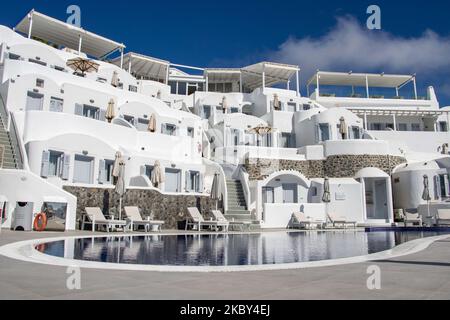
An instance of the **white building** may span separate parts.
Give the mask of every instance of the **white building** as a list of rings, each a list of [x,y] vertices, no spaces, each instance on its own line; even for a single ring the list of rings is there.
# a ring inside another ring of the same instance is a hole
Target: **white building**
[[[414,76],[404,76],[319,72],[307,83],[317,87],[310,97],[301,97],[299,82],[300,67],[270,62],[264,62],[240,68],[207,69],[182,65],[136,53],[126,53],[124,45],[32,11],[14,29],[0,26],[0,204],[3,228],[15,228],[26,216],[25,229],[30,229],[34,215],[50,205],[59,210],[66,230],[76,229],[81,200],[66,191],[68,187],[104,190],[113,189],[112,171],[116,154],[120,151],[126,162],[126,184],[128,189],[153,190],[163,195],[209,197],[214,174],[219,173],[224,212],[229,219],[249,220],[263,228],[287,228],[293,212],[304,211],[308,216],[324,220],[328,210],[364,225],[383,225],[394,223],[394,209],[419,210],[422,182],[419,176],[425,171],[415,169],[434,164],[430,177],[439,176],[439,197],[434,200],[440,206],[450,195],[448,177],[449,109],[441,109],[431,86],[426,99],[418,97]],[[95,69],[84,73],[70,68],[67,63],[76,57],[97,65]],[[161,163],[165,178],[164,184],[154,187],[150,178],[157,160]],[[324,176],[330,176],[332,200],[327,206],[322,202]],[[323,88],[350,88],[350,94],[339,96]],[[413,85],[413,96],[400,96],[406,85]],[[381,89],[391,91],[396,95],[388,98],[376,92]],[[115,117],[106,119],[112,108]]]

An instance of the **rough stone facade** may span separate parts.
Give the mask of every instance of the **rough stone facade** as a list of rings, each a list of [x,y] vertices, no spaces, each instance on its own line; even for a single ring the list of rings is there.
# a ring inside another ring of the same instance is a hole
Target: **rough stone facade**
[[[245,167],[252,181],[257,180],[263,180],[274,172],[286,170],[297,171],[304,175],[307,179],[318,178],[322,178],[326,176],[332,178],[352,178],[362,169],[369,167],[373,167],[378,168],[390,175],[392,170],[399,165],[408,162],[404,158],[392,156],[372,155],[342,155],[329,157],[325,160],[304,161],[286,160],[256,159],[247,159]]]
[[[184,221],[186,217],[186,211],[188,207],[198,207],[206,218],[211,209],[215,208],[216,203],[208,197],[195,196],[191,195],[165,195],[153,190],[128,190],[123,199],[123,207],[128,206],[138,206],[144,219],[150,216],[155,220],[165,221],[163,229],[177,229],[179,221]],[[111,189],[87,188],[78,187],[64,187],[64,190],[76,196],[78,200],[77,205],[77,217],[78,227],[85,207],[100,207],[105,215],[114,214],[116,218],[118,217],[120,197]]]

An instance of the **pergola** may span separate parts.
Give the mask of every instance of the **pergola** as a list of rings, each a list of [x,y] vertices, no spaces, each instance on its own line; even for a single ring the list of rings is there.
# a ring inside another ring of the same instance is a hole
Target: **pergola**
[[[399,90],[413,81],[415,99],[418,100],[417,92],[416,75],[392,75],[384,74],[356,73],[350,72],[346,73],[334,72],[328,72],[318,71],[309,81],[307,85],[308,93],[309,97],[310,87],[313,83],[316,87],[318,96],[320,96],[320,85],[340,86],[365,87],[367,98],[370,98],[370,88],[392,88],[396,90],[396,95],[399,96]]]
[[[168,84],[169,80],[170,62],[136,53],[131,52],[124,55],[122,59],[119,57],[111,61],[111,63],[120,66],[125,66],[130,74],[133,74],[137,78],[150,79],[158,81],[162,81],[163,83]]]
[[[108,39],[75,26],[61,21],[32,10],[27,16],[23,18],[15,28],[16,31],[26,34],[30,38],[35,37],[59,46],[77,50],[79,54],[83,52],[92,57],[101,60],[120,50],[122,58],[125,45]]]
[[[233,68],[210,68],[204,70],[204,76],[206,80],[206,87],[209,88],[209,83],[221,83],[240,82],[240,92],[244,91],[243,90],[242,75],[241,69]]]
[[[296,75],[296,91],[298,96],[300,96],[300,86],[299,82],[300,80],[299,75],[300,69],[298,66],[268,62],[262,62],[241,69],[242,75],[242,81],[245,87],[252,91],[258,88],[265,88],[268,86],[272,86],[281,83],[286,83],[289,91],[291,79]]]
[[[397,117],[407,117],[409,116],[414,117],[418,116],[424,118],[437,118],[445,115],[449,124],[450,124],[450,111],[426,110],[405,110],[383,109],[376,108],[372,109],[347,109],[356,115],[364,118],[364,126],[367,131],[368,116],[389,116],[393,118],[394,131],[398,130],[397,129]]]

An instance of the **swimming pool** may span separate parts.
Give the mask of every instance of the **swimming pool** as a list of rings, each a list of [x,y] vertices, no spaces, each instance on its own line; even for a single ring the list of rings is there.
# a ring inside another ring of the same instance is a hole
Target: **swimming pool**
[[[449,232],[420,232],[416,231],[406,232],[361,232],[338,231],[334,232],[283,232],[252,234],[200,234],[178,235],[118,236],[90,238],[73,238],[40,244],[34,248],[45,255],[79,261],[96,262],[121,265],[168,266],[189,267],[217,267],[282,265],[309,262],[364,256],[386,251],[410,241],[447,234]]]

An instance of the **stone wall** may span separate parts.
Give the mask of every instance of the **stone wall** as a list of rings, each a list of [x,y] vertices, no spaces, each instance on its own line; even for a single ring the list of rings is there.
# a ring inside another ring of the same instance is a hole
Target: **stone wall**
[[[177,229],[179,221],[184,221],[186,216],[186,211],[188,207],[196,207],[200,208],[202,213],[207,216],[211,209],[215,209],[215,202],[208,197],[195,196],[191,195],[165,195],[153,190],[128,190],[123,199],[123,207],[128,206],[136,206],[140,208],[142,216],[145,219],[150,216],[155,220],[165,221],[164,229]],[[111,189],[72,187],[66,186],[64,190],[76,196],[78,200],[77,203],[77,222],[81,221],[84,208],[89,207],[100,207],[105,215],[114,214],[118,219],[119,209],[119,196]]]
[[[392,170],[399,165],[406,162],[406,159],[400,157],[376,155],[341,155],[329,157],[325,160],[304,161],[288,160],[254,159],[247,159],[245,167],[250,176],[250,180],[263,180],[274,172],[286,170],[297,171],[304,175],[307,179],[318,178],[322,178],[326,176],[333,178],[352,178],[362,169],[369,167],[373,167],[378,168],[390,175]]]

